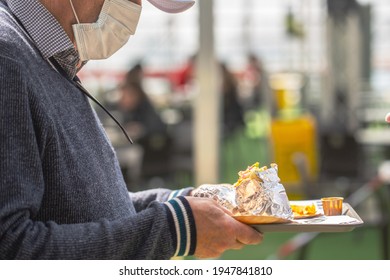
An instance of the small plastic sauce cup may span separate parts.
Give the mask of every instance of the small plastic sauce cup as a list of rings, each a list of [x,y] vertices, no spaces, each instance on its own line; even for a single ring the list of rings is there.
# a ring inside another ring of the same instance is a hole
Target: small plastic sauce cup
[[[324,215],[329,216],[341,215],[342,214],[343,198],[344,197],[323,197],[325,198],[321,198],[324,214]]]

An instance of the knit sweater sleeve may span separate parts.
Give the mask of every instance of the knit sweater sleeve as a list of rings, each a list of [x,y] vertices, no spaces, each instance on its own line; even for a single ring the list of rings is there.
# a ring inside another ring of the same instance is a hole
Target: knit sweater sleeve
[[[154,201],[165,202],[180,196],[186,196],[190,193],[193,188],[191,186],[186,188],[176,190],[164,189],[163,188],[147,190],[133,193],[129,193],[131,199],[137,212],[147,208],[150,203]]]
[[[136,211],[142,211],[155,201],[165,202],[164,205],[168,211],[168,217],[170,228],[173,238],[173,244],[176,244],[174,256],[184,256],[193,255],[195,252],[197,241],[195,222],[191,207],[184,196],[189,195],[192,189],[194,188],[190,187],[171,191],[167,189],[155,189],[134,193],[130,193],[130,197],[134,204]]]
[[[51,221],[40,221],[35,219],[41,205],[47,186],[43,175],[41,158],[42,158],[40,143],[37,138],[35,122],[30,111],[29,91],[22,65],[0,55],[0,194],[0,259],[168,259],[181,250],[177,247],[178,240],[174,219],[177,211],[182,218],[188,222],[178,207],[155,201],[150,203],[140,212],[112,220],[102,219],[85,222],[69,224],[62,224]],[[188,205],[182,197],[185,205],[184,213],[190,212]]]

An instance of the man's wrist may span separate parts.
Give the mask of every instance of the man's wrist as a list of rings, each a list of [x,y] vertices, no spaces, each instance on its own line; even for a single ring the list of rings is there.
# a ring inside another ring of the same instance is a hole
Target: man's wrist
[[[179,196],[168,201],[164,203],[167,210],[170,227],[174,242],[176,245],[174,256],[186,256],[195,254],[196,242],[196,231],[195,220],[193,215],[192,210],[187,200],[183,196]]]

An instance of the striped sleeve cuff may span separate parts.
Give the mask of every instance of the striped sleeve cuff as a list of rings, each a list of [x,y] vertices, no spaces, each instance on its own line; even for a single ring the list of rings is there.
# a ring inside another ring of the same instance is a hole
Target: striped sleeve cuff
[[[174,244],[176,244],[176,249],[173,257],[181,256],[185,256],[194,255],[196,246],[196,231],[195,222],[191,208],[187,200],[183,196],[179,196],[168,201],[163,204],[170,210],[168,211],[171,215],[168,215],[171,226],[172,224],[171,230],[174,235]]]
[[[187,188],[183,188],[185,189],[181,189],[173,191],[169,194],[168,199],[169,200],[173,199],[179,196],[186,195],[189,191],[189,189]]]

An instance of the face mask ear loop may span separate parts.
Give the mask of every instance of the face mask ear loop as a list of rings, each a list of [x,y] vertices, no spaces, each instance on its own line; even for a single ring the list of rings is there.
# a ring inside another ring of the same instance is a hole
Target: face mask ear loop
[[[72,0],[69,0],[72,10],[76,19],[78,24],[80,24],[80,22],[77,15],[75,11],[75,9],[73,5]]]

